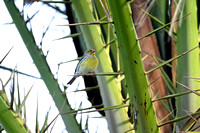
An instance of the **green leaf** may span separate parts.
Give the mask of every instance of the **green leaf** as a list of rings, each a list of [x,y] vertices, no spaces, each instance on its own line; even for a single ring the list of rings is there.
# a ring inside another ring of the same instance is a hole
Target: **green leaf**
[[[56,39],[53,41],[58,40],[60,40],[68,38],[72,38],[71,37],[73,38],[78,36],[82,34],[80,33],[77,33],[73,34],[63,37]]]
[[[146,72],[146,74],[147,74],[161,67],[162,67],[167,64],[174,60],[175,60],[183,56],[184,55],[188,54],[190,52],[199,47],[200,46],[197,46],[179,55],[177,55],[177,56],[170,59],[164,62],[159,64],[153,68]]]
[[[2,98],[1,96],[0,98],[0,122],[3,127],[7,133],[27,133],[26,129],[25,131],[24,125],[21,125],[20,121],[18,120],[13,112],[9,108],[5,102]]]

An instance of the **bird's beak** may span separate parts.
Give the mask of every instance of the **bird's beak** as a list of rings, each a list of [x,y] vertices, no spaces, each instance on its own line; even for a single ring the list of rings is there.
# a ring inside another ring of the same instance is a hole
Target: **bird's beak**
[[[92,51],[93,55],[97,55],[96,54],[95,50]]]

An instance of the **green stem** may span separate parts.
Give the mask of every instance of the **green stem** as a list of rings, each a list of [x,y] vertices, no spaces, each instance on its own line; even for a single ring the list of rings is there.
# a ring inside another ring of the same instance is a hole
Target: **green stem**
[[[127,82],[128,89],[130,100],[130,104],[134,106],[134,112],[137,112],[135,117],[137,117],[135,120],[136,125],[135,126],[136,132],[142,133],[155,132],[159,132],[159,130],[157,126],[156,116],[154,112],[153,105],[151,101],[148,85],[147,77],[146,77],[142,63],[142,59],[140,53],[140,47],[137,38],[136,32],[132,20],[130,7],[126,0],[109,0],[110,10],[111,8],[112,16],[114,21],[114,25],[119,45],[119,47],[122,63],[124,68],[125,78]]]
[[[180,20],[177,24],[177,40],[176,44],[177,48],[177,54],[179,54],[183,53],[183,52],[198,46],[198,35],[197,14],[197,4],[195,0],[194,1],[182,0],[181,6],[180,10],[183,15],[191,13],[191,14],[181,21]],[[182,84],[183,84],[191,89],[195,90],[199,89],[200,84],[193,79],[188,78],[185,76],[194,77],[200,77],[199,65],[199,49],[194,49],[194,50],[184,56],[177,61],[177,81]],[[177,107],[177,111],[178,116],[182,116],[186,114],[188,113],[186,112],[192,112],[196,111],[199,107],[199,105],[200,97],[195,95],[196,94],[188,94],[177,98],[177,103],[176,101]],[[177,92],[180,93],[185,91],[185,87],[179,86],[177,88]],[[186,120],[179,122],[180,127],[182,125]]]

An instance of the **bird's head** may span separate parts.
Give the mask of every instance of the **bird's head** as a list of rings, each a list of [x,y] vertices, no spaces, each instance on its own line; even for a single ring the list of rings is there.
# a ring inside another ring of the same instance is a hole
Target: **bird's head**
[[[96,54],[95,49],[91,49],[87,51],[86,54],[93,55],[91,56],[96,56]]]

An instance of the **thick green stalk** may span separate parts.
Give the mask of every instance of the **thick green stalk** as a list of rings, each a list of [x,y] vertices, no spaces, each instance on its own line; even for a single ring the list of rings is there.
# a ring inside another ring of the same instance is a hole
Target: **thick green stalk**
[[[35,43],[34,38],[31,32],[27,29],[26,24],[20,14],[17,8],[15,7],[14,2],[13,0],[10,1],[4,0],[6,6],[23,40],[25,45],[26,45],[27,49],[33,60],[38,70],[52,97],[55,103],[55,104],[60,112],[61,113],[67,112],[71,111],[71,108],[67,100],[66,96],[61,94],[62,92],[60,89],[58,84],[51,72],[49,68],[45,58],[41,53],[42,53],[41,50],[40,51]],[[67,131],[69,132],[73,132],[77,133],[81,132],[80,127],[77,122],[73,114],[69,114],[67,115],[61,115],[66,127]]]
[[[155,116],[153,105],[151,101],[148,85],[147,77],[146,77],[142,63],[142,59],[140,53],[141,53],[139,44],[136,38],[138,38],[137,37],[131,15],[130,7],[126,0],[108,0],[109,2],[110,8],[112,13],[111,13],[114,21],[114,25],[116,32],[119,45],[119,48],[122,62],[124,69],[125,76],[127,83],[131,105],[135,108],[135,112],[137,112],[137,118],[135,128],[136,126],[136,132],[143,133],[155,132],[159,132],[159,130],[157,126],[156,115]]]
[[[119,52],[117,40],[114,40],[114,38],[115,38],[111,27],[112,27],[113,24],[108,24],[110,25],[102,25],[101,28],[103,33],[104,39],[105,41],[106,39],[106,43],[111,42],[113,43],[108,44],[106,47],[106,49],[110,50],[110,56],[112,64],[113,70],[116,72],[121,71],[119,70],[123,71],[120,69],[123,69],[119,56]],[[108,19],[104,16],[106,16],[105,12],[99,0],[95,0],[95,5],[97,9],[98,14],[100,18],[105,18],[101,21],[108,21]],[[127,90],[125,80],[122,80],[122,82],[117,82],[120,84],[118,84],[122,91],[122,94],[124,98],[127,98]],[[102,1],[104,5],[108,5],[108,1],[106,0],[104,1]],[[121,77],[119,76],[118,76],[119,78]]]
[[[187,14],[191,13],[191,14],[181,21],[177,23],[177,43],[176,41],[177,50],[178,54],[180,54],[199,45],[198,42],[198,35],[197,14],[197,9],[196,0],[192,1],[190,1],[186,0],[184,4],[184,0],[182,4],[183,10],[182,14]],[[199,66],[199,49],[196,49],[191,52],[179,59],[178,58],[177,65],[177,81],[185,85],[194,90],[199,89],[200,84],[193,79],[188,78],[187,76],[194,77],[200,77]],[[195,112],[199,107],[199,105],[200,97],[194,94],[187,94],[189,95],[182,96],[178,98],[177,99],[177,106],[178,116],[182,116],[188,113],[189,112]],[[183,87],[179,86],[178,85],[177,91],[178,89],[178,93],[186,91]],[[178,124],[183,125],[184,121],[182,121]]]
[[[112,66],[110,60],[109,54],[106,51],[104,47],[105,44],[102,42],[100,29],[99,25],[83,25],[85,26],[80,26],[81,32],[83,36],[86,46],[88,49],[92,48],[96,48],[97,56],[99,60],[99,64],[97,68],[96,72],[102,73],[103,72],[113,72]],[[105,107],[111,106],[118,105],[122,104],[122,98],[121,93],[118,87],[115,77],[109,76],[97,76],[97,78],[99,85],[101,94],[103,101],[103,103]],[[116,109],[105,111],[109,129],[111,133],[122,133],[127,131],[131,129],[131,125],[128,120],[127,111],[124,107],[120,109]],[[93,22],[95,21],[92,10],[91,3],[87,0],[72,0],[72,7],[75,14],[77,18],[78,22]]]
[[[18,117],[17,119],[17,114],[15,117],[15,115],[9,108],[6,104],[4,100],[3,100],[1,96],[0,97],[0,123],[3,127],[7,133],[15,133],[13,132],[20,133],[27,133],[26,129],[25,129],[23,124],[24,124]],[[20,123],[21,122],[23,123]]]

